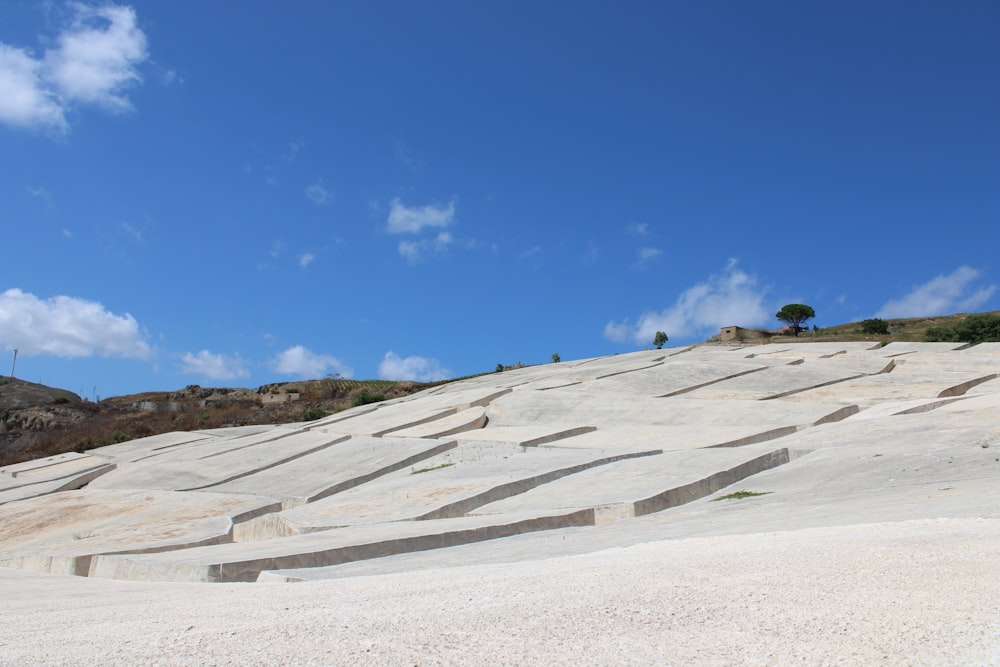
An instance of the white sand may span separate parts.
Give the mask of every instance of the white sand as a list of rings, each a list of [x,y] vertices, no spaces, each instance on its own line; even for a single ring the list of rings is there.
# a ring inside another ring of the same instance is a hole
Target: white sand
[[[687,665],[1000,665],[1000,519],[951,519],[808,529],[778,533],[674,540],[569,557],[501,565],[493,564],[295,584],[166,584],[96,580],[0,569],[0,664],[131,665],[379,664],[396,665],[610,664]]]

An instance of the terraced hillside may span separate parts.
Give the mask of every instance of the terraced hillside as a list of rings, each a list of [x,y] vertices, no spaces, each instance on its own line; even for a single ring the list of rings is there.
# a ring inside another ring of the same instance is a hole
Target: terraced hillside
[[[399,399],[354,408],[314,422],[171,433],[0,468],[0,566],[99,578],[204,582],[298,581],[453,563],[579,552],[650,539],[954,516],[1000,517],[1000,423],[1000,344],[893,343],[885,347],[861,342],[732,347],[710,346],[652,351],[519,369],[445,385]],[[734,490],[750,490],[763,495],[712,503]]]

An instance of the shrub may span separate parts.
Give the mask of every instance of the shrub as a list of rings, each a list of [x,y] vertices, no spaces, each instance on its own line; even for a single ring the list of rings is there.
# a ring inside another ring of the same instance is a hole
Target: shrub
[[[328,413],[321,408],[312,408],[304,409],[300,414],[300,421],[314,421],[325,417]]]
[[[384,401],[386,398],[383,393],[371,392],[366,390],[362,390],[355,395],[352,400],[352,406],[357,407],[362,405]]]
[[[862,322],[862,331],[864,334],[877,335],[885,335],[889,334],[889,326],[884,320],[877,318],[872,319],[867,319]]]
[[[952,326],[937,326],[928,328],[925,334],[925,340],[929,342],[967,342],[975,344],[982,342],[993,342],[1000,341],[1000,317],[993,314],[978,314],[969,316]]]
[[[57,405],[64,405],[70,402],[69,398],[65,396],[60,396],[53,399],[52,404]]]

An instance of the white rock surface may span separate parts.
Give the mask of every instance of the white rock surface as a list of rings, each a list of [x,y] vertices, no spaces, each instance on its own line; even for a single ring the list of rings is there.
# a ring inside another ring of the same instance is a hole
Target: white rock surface
[[[159,436],[0,471],[0,579],[0,665],[53,664],[567,664],[799,664],[1000,665],[1000,346],[925,345],[797,344],[746,347],[697,346],[510,370],[332,416],[316,423]],[[724,500],[734,490],[761,494]]]

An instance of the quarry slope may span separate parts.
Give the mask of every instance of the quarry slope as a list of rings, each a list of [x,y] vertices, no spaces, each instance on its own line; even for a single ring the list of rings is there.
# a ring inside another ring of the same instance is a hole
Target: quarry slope
[[[895,343],[884,346],[857,342],[673,348],[511,370],[452,383],[384,403],[366,405],[308,423],[172,433],[0,468],[0,576],[26,618],[45,619],[24,590],[87,591],[104,605],[115,595],[168,592],[179,600],[197,590],[223,590],[244,605],[259,595],[245,590],[301,590],[273,595],[294,606],[297,594],[313,600],[312,586],[342,586],[361,576],[384,595],[367,604],[397,605],[398,575],[421,581],[427,600],[413,605],[427,612],[435,594],[457,604],[478,594],[451,587],[489,575],[512,586],[496,596],[515,595],[517,576],[561,567],[596,573],[638,568],[637,580],[608,591],[597,585],[591,604],[604,604],[627,589],[638,596],[660,569],[656,557],[688,567],[703,553],[706,571],[716,571],[745,550],[747,567],[784,568],[788,576],[877,591],[879,584],[851,569],[820,575],[832,558],[865,560],[909,577],[914,590],[891,599],[914,602],[918,591],[962,609],[968,633],[957,632],[962,619],[950,619],[952,634],[929,655],[985,655],[1000,648],[995,602],[1000,601],[995,566],[1000,546],[1000,344]],[[460,659],[434,643],[429,652],[380,653],[385,660]],[[695,587],[703,603],[712,580],[673,573],[674,584]],[[538,591],[547,604],[562,604],[552,586],[568,577],[554,571]],[[934,595],[917,577],[921,562],[952,582],[936,582]],[[784,614],[801,601],[771,599],[761,613]],[[85,649],[49,654],[55,661],[85,662]],[[30,657],[28,629],[6,648]],[[510,660],[550,661],[552,654],[515,652]],[[902,638],[896,658],[919,665]],[[913,622],[931,634],[928,624],[945,622],[928,617]],[[973,598],[993,608],[967,610]],[[911,630],[879,630],[899,639]],[[768,587],[783,577],[769,569]],[[850,643],[833,643],[835,658]],[[699,654],[680,652],[676,659],[697,659]]]
[[[995,417],[1000,398],[1000,344],[901,343],[882,346],[861,342],[737,347],[704,346],[643,352],[512,370],[445,385],[397,400],[351,409],[311,423],[168,434],[0,468],[0,566],[104,578],[207,582],[316,579],[384,566],[386,558],[431,551],[447,561],[449,548],[477,544],[477,560],[509,547],[499,539],[576,528],[574,543],[583,544],[593,535],[620,533],[624,543],[642,515],[671,516],[662,538],[887,520],[996,515],[993,487],[1000,472],[1000,436]],[[723,502],[696,502],[735,485],[762,494]]]

